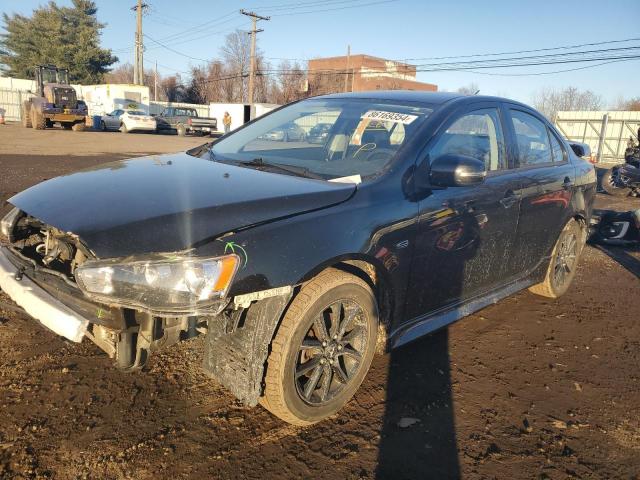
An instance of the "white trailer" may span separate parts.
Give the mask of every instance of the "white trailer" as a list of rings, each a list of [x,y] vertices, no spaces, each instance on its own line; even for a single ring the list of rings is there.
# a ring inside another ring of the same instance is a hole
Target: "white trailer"
[[[104,115],[118,109],[130,109],[141,110],[148,114],[149,112],[150,98],[149,87],[145,86],[129,84],[103,84],[99,85],[84,85],[79,87],[79,95],[87,104],[90,116]]]
[[[257,103],[253,105],[253,109],[250,104],[234,103],[211,103],[209,106],[209,117],[217,119],[217,123],[219,131],[224,131],[224,127],[223,120],[225,111],[229,113],[232,119],[231,126],[231,130],[235,130],[251,120],[260,116],[280,106],[276,104]]]

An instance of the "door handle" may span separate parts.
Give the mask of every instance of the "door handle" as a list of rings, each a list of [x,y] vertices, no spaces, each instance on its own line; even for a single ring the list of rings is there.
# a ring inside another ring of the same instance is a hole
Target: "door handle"
[[[512,190],[508,190],[500,201],[501,205],[505,208],[509,208],[515,204],[516,203],[517,203],[520,197]]]
[[[570,178],[566,176],[562,185],[563,189],[568,190],[574,185]]]

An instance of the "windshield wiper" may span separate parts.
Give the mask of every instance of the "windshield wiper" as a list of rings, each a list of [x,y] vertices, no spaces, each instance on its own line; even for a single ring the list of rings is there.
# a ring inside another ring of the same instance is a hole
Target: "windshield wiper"
[[[202,145],[198,146],[186,151],[187,154],[197,157],[199,157],[204,153],[208,151],[210,152],[213,145],[213,142],[209,142]]]
[[[250,161],[239,162],[240,165],[252,167],[261,167],[267,169],[278,170],[293,174],[298,176],[315,179],[323,180],[325,179],[306,168],[274,163],[265,162],[260,156]]]

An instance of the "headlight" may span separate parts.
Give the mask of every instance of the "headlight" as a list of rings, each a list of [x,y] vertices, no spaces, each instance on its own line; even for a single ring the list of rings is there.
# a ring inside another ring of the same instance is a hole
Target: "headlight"
[[[175,257],[164,259],[126,262],[108,261],[90,261],[77,268],[75,274],[76,280],[81,289],[89,296],[107,303],[116,303],[126,306],[141,307],[150,311],[163,312],[193,312],[203,308],[226,295],[239,264],[239,259],[235,254],[221,257],[207,258],[193,258]]]
[[[13,241],[13,230],[18,219],[21,211],[17,208],[13,208],[5,217],[0,220],[0,233],[5,237],[11,242]]]

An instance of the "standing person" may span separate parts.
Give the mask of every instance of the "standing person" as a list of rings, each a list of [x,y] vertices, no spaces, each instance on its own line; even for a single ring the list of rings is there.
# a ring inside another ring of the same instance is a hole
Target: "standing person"
[[[230,132],[230,128],[232,120],[231,116],[230,116],[229,112],[225,111],[223,118],[224,132],[224,134],[228,134]]]

